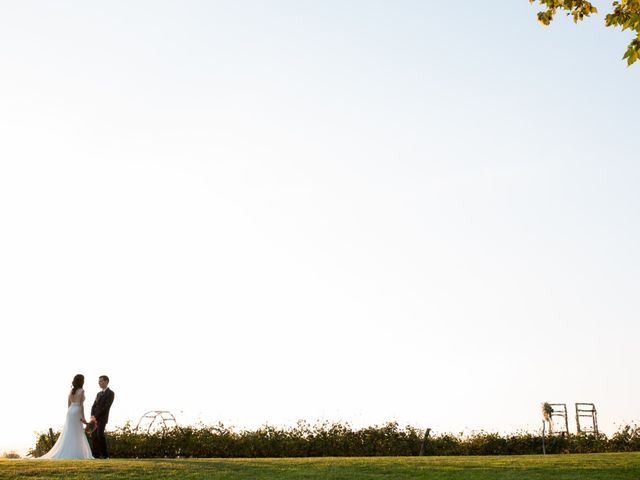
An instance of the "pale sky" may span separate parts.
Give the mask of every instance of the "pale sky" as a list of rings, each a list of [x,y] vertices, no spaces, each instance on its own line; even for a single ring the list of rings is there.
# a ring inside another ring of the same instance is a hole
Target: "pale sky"
[[[601,14],[577,26],[561,15],[549,29],[539,26],[527,0],[464,2],[417,1],[228,1],[3,2],[0,6],[0,290],[2,393],[0,397],[0,451],[33,447],[36,432],[63,426],[69,385],[76,372],[86,375],[88,397],[96,396],[98,375],[109,374],[116,397],[110,417],[111,429],[154,409],[171,410],[182,424],[222,422],[242,428],[293,424],[297,419],[346,421],[357,427],[392,420],[441,433],[480,430],[507,432],[539,429],[541,402],[595,402],[602,430],[611,434],[623,423],[640,420],[637,363],[640,253],[638,127],[640,66],[627,68],[621,57],[631,36],[602,26],[608,2],[598,2]]]

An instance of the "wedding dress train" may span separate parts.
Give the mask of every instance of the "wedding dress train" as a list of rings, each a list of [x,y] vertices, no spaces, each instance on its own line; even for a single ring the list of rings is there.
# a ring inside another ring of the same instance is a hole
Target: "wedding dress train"
[[[84,391],[80,390],[70,397],[71,401],[67,412],[66,421],[58,439],[50,451],[37,459],[93,459],[92,453],[84,429],[82,421],[84,396]]]

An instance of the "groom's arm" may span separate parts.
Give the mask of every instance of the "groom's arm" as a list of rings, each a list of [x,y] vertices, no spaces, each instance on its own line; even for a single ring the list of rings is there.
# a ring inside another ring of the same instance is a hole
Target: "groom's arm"
[[[103,416],[104,408],[104,403],[105,397],[98,399],[97,398],[93,405],[91,413],[93,417],[100,418]]]
[[[111,390],[110,392],[102,397],[94,406],[96,407],[95,410],[92,408],[92,415],[98,418],[103,418],[109,410],[114,400],[114,394]]]
[[[110,391],[110,395],[108,397],[105,401],[104,411],[107,412],[110,410],[111,406],[113,403],[115,396],[114,392],[112,391]]]

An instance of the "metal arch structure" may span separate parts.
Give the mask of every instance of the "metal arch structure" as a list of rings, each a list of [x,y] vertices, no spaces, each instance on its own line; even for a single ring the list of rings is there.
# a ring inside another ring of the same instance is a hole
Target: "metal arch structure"
[[[154,425],[155,424],[164,430],[178,425],[174,415],[169,411],[153,410],[155,411],[148,411],[141,416],[134,432],[138,432],[141,426],[148,421],[148,425],[146,429],[146,433],[149,433]]]

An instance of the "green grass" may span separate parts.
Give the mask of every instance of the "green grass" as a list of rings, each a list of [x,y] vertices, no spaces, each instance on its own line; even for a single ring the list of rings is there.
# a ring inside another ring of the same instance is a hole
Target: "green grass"
[[[301,458],[297,459],[173,459],[62,461],[0,460],[0,479],[88,479],[254,479],[258,480],[319,479],[347,480],[354,479],[380,479],[477,480],[509,479],[528,480],[548,479],[561,480],[609,480],[640,479],[640,453],[611,453],[607,454],[588,454],[533,456],[434,457]]]

